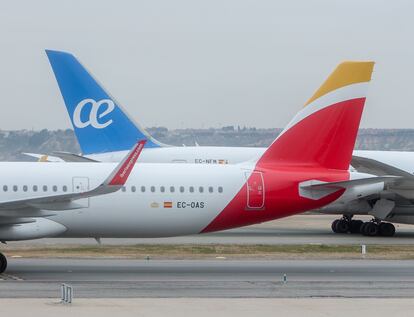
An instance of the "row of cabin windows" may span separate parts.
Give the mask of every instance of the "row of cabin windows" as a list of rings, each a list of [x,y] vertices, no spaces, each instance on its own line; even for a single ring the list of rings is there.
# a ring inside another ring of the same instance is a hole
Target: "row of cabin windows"
[[[190,186],[189,188],[188,186],[188,192],[193,193],[194,193],[197,189],[200,194],[205,192],[205,188],[202,186],[200,186],[196,189],[194,186]],[[212,193],[216,192],[213,186],[209,186],[208,188],[207,186],[206,192]],[[185,186],[181,186],[177,188],[179,192],[182,193],[186,192]],[[164,186],[160,186],[158,191],[162,193],[166,192],[167,188]],[[154,186],[150,186],[149,189],[150,192],[155,193],[158,189]],[[175,192],[175,187],[171,185],[168,189],[171,194]],[[224,187],[220,186],[216,188],[218,193],[223,193],[223,188]],[[147,189],[145,186],[141,186],[140,188],[140,192],[145,193]],[[130,189],[131,192],[135,192],[137,191],[137,187],[135,186],[131,186]],[[124,187],[122,187],[122,191],[126,193],[127,189],[124,185]]]
[[[35,185],[34,184],[31,188],[32,191],[35,192],[40,191],[47,192],[48,190],[48,186],[46,185],[41,186]],[[10,187],[10,190],[17,192],[19,189],[20,188],[16,185],[14,185]],[[22,191],[26,192],[29,190],[29,186],[25,185],[21,186],[21,188]],[[67,192],[68,188],[66,185],[64,185],[60,188],[63,192]],[[54,185],[51,188],[53,192],[57,192],[58,190],[58,186]],[[7,185],[3,185],[3,191],[5,192],[9,191],[9,187]]]
[[[47,185],[40,186],[34,185],[30,188],[34,192],[41,191],[46,192],[49,190]],[[17,192],[20,188],[16,185],[12,185],[10,190]],[[160,186],[158,190],[162,193],[166,192],[166,186]],[[195,192],[195,187],[191,185],[188,189],[188,192],[193,193]],[[185,187],[181,185],[178,189],[180,193],[185,193]],[[22,191],[26,192],[29,190],[29,186],[23,184]],[[156,186],[150,186],[149,189],[150,192],[155,193],[156,191]],[[214,187],[210,186],[206,189],[210,193],[214,193]],[[175,192],[175,187],[170,185],[169,190],[170,194]],[[58,186],[54,185],[51,187],[53,192],[58,192]],[[132,185],[130,188],[131,192],[137,192],[137,187]],[[198,190],[199,193],[204,193],[204,187],[199,185]],[[65,184],[61,188],[62,192],[67,192],[68,188]],[[9,191],[9,187],[7,185],[3,185],[3,191],[5,192]],[[219,186],[217,189],[217,193],[223,193],[223,187]],[[141,185],[140,190],[142,193],[146,192],[146,187]],[[126,192],[127,188],[124,186],[122,189],[123,192]]]

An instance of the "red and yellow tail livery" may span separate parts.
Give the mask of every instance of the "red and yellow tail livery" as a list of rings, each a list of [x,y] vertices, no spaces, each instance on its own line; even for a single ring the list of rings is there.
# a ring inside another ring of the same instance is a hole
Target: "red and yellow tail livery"
[[[262,166],[278,164],[283,165],[311,165],[334,169],[348,169],[365,102],[368,85],[371,79],[374,62],[347,61],[339,64],[333,72],[322,85],[306,103],[304,108],[296,115],[260,159],[257,165]]]
[[[299,193],[300,184],[313,181],[324,183],[343,181],[349,180],[350,176],[348,171],[365,102],[367,90],[374,66],[373,62],[348,61],[340,64],[315,93],[306,103],[304,108],[299,112],[253,166],[244,186],[240,190],[238,194],[214,220],[202,232],[208,232],[253,224],[291,215],[303,211],[321,207],[339,198],[345,191],[347,187],[338,188],[320,196],[320,199],[310,199]],[[261,205],[261,209],[244,208],[249,205],[249,197],[254,197],[257,205]],[[258,199],[263,204],[258,204]]]

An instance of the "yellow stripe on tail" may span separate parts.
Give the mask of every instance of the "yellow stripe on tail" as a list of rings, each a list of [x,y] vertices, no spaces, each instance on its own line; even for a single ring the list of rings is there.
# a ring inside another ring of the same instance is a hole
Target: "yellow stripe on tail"
[[[327,79],[307,102],[306,102],[305,106],[309,104],[320,97],[334,90],[353,84],[357,83],[368,82],[371,80],[371,76],[374,66],[374,62],[360,61],[346,61],[339,64],[335,70],[331,74]]]

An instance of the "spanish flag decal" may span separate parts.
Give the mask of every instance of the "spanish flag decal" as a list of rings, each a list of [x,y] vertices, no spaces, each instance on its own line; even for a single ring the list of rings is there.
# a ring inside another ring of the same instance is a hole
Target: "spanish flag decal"
[[[172,208],[172,202],[164,202],[164,208]]]

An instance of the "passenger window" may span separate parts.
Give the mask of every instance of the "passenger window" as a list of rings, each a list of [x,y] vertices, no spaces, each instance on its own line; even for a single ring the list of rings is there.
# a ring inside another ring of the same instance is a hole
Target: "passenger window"
[[[37,192],[38,188],[38,186],[37,185],[33,185],[33,191],[36,192]]]
[[[160,192],[164,193],[165,191],[165,187],[163,186],[160,187]]]
[[[218,188],[218,192],[221,193],[223,193],[223,187],[219,186]]]
[[[174,186],[171,186],[170,188],[170,192],[173,193],[175,192],[175,190]]]
[[[126,192],[126,187],[124,186],[122,186],[121,190],[123,191],[121,192]]]
[[[24,192],[27,192],[28,188],[28,187],[29,186],[25,185],[22,187]]]
[[[151,186],[151,187],[150,189],[153,194],[155,191],[155,186]]]
[[[144,194],[145,190],[145,186],[141,186],[141,192],[143,192]]]
[[[213,193],[213,188],[211,185],[209,188],[209,193]]]
[[[6,185],[3,186],[3,191],[6,192],[8,191],[8,186]]]
[[[48,189],[47,185],[43,185],[43,190],[45,193]]]
[[[189,192],[192,193],[194,192],[194,187],[192,186],[189,187]]]
[[[18,188],[18,186],[16,185],[13,186],[13,191],[16,192],[17,192]]]
[[[204,189],[201,185],[199,188],[199,192],[202,193],[203,193]]]
[[[131,190],[132,192],[136,192],[136,186],[131,186]]]
[[[67,192],[67,187],[68,186],[64,185],[62,187],[63,192]]]
[[[184,193],[184,189],[185,190],[183,186],[180,186],[180,192],[183,193]]]
[[[57,190],[57,186],[55,184],[53,187],[53,191],[56,192]]]

